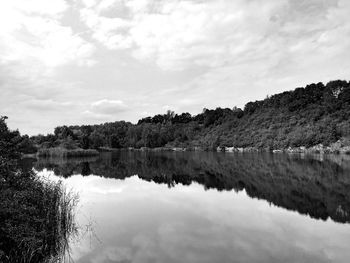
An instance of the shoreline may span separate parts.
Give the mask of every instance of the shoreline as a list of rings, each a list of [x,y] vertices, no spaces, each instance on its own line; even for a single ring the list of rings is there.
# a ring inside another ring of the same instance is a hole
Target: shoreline
[[[217,152],[247,153],[249,152],[272,153],[292,153],[315,154],[335,154],[350,155],[350,146],[339,146],[335,145],[327,146],[320,144],[308,148],[303,146],[297,147],[290,147],[283,149],[270,149],[254,147],[230,147],[220,146],[215,149],[208,150],[202,147],[159,147],[153,148],[147,147],[135,148],[131,147],[127,148],[114,148],[102,147],[98,150],[101,152],[132,151],[140,151],[144,152],[148,151],[155,152],[194,152],[198,151]]]
[[[58,147],[54,147],[56,148],[50,148],[40,149],[35,153],[25,154],[27,153],[22,153],[21,158],[30,158],[51,157],[60,157],[64,158],[77,157],[86,157],[99,155],[100,152],[94,149],[83,149],[79,148],[75,149],[66,149]]]
[[[151,148],[152,147],[147,147],[135,148],[131,147],[125,148],[120,148],[100,147],[98,150],[94,149],[77,149],[71,150],[59,148],[52,148],[40,149],[35,153],[26,154],[22,153],[22,158],[54,157],[63,157],[67,158],[72,157],[97,156],[102,152],[134,151],[147,152],[214,152],[237,153],[285,153],[292,154],[290,153],[307,154],[323,154],[346,155],[350,155],[350,146],[343,146],[339,141],[328,146],[324,146],[322,143],[311,147],[299,146],[301,147],[290,147],[282,149],[261,148],[255,147],[233,147],[219,146],[213,149],[210,149],[198,146],[192,147],[172,147],[168,146]]]

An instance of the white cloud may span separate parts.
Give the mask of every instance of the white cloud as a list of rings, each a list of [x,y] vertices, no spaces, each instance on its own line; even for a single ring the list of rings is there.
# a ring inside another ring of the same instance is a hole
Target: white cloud
[[[92,103],[91,106],[91,112],[104,115],[114,115],[124,111],[128,109],[127,105],[122,101],[120,100],[110,100],[104,99]]]
[[[21,22],[17,19],[23,16],[32,15],[57,16],[61,16],[64,11],[68,8],[66,1],[62,0],[53,0],[49,1],[43,0],[28,0],[24,1],[18,0],[10,0],[12,1],[1,2],[1,19],[8,22],[6,24],[2,24],[2,26],[11,26],[11,24]]]
[[[67,115],[58,113],[64,111],[77,110],[73,104],[68,106],[57,101],[64,101],[71,100],[71,98],[61,98],[61,94],[69,94],[73,96],[75,92],[79,93],[79,88],[74,81],[69,81],[59,76],[59,71],[66,67],[90,67],[95,63],[93,57],[95,46],[88,42],[79,35],[74,33],[73,28],[63,22],[65,16],[71,7],[66,0],[28,0],[24,1],[16,0],[4,1],[0,4],[0,91],[4,95],[0,97],[0,110],[9,115],[10,119],[16,120],[17,125],[25,131],[32,130],[43,132],[49,130],[45,125],[52,124],[55,119],[57,123],[58,119],[51,116],[60,115],[60,121],[66,120]],[[39,122],[34,125],[28,124],[28,117],[29,113],[36,117]],[[53,115],[48,117],[49,113]]]
[[[190,65],[214,67],[222,65],[232,58],[231,53],[237,56],[242,54],[247,50],[261,41],[261,34],[254,35],[258,32],[264,33],[269,25],[269,14],[280,5],[265,5],[261,9],[255,2],[249,5],[242,1],[231,2],[227,1],[212,2],[194,1],[172,1],[160,2],[139,1],[126,1],[125,6],[129,8],[129,18],[107,18],[94,8],[86,8],[81,11],[82,20],[93,30],[93,37],[110,48],[114,48],[111,42],[113,35],[117,36],[113,42],[115,48],[133,48],[133,56],[141,60],[152,59],[163,69],[183,69]],[[250,16],[252,12],[259,12],[261,16],[258,21],[253,21]]]
[[[204,107],[208,108],[242,106],[249,101],[263,98],[267,95],[315,82],[341,78],[349,79],[350,51],[350,1],[344,0],[248,0],[223,0],[215,1],[193,0],[49,0],[11,0],[0,3],[0,110],[9,116],[12,127],[28,132],[50,131],[58,124],[112,121],[120,119],[135,121],[145,112],[149,115],[165,112],[162,106],[167,105],[178,112],[187,111],[197,114]],[[82,102],[80,106],[64,111],[50,110],[47,114],[32,110],[27,112],[31,100],[59,102],[69,101]],[[108,98],[92,105],[91,98],[102,98]],[[31,126],[27,123],[28,119],[36,120]],[[119,102],[110,98],[120,98]]]
[[[182,70],[195,66],[213,68],[245,62],[250,64],[253,59],[263,59],[273,56],[280,60],[285,58],[279,55],[284,49],[287,53],[289,49],[298,55],[308,46],[314,47],[318,55],[323,55],[325,43],[317,42],[316,47],[312,44],[324,33],[323,40],[333,32],[338,30],[337,25],[340,20],[342,25],[350,23],[344,20],[347,16],[343,14],[339,17],[331,14],[340,10],[349,11],[349,7],[343,8],[337,8],[337,0],[324,2],[320,0],[306,1],[230,1],[178,1],[172,0],[166,1],[136,0],[114,1],[109,0],[107,4],[103,1],[98,6],[104,6],[115,10],[123,4],[128,9],[127,16],[122,17],[118,16],[112,17],[103,15],[100,8],[88,6],[81,10],[81,18],[93,32],[93,37],[110,49],[132,49],[132,55],[139,60],[154,62],[164,70]],[[272,67],[276,64],[268,64],[267,67]],[[298,45],[302,50],[298,51]],[[339,6],[344,4],[344,0]]]
[[[80,15],[82,20],[92,31],[92,37],[98,41],[104,44],[107,48],[112,49],[123,49],[131,47],[132,42],[130,38],[119,33],[129,27],[130,22],[122,18],[114,17],[112,18],[99,15],[98,8],[95,7],[90,9],[89,8],[85,8],[80,11]]]
[[[70,63],[75,63],[79,65],[92,65],[93,61],[91,57],[94,51],[94,46],[79,36],[74,34],[70,27],[62,25],[61,18],[68,7],[67,3],[63,0],[43,1],[45,0],[15,1],[17,0],[1,4],[0,15],[0,63],[3,64],[14,62],[28,62],[28,64],[36,64],[40,63],[44,67],[52,68]]]

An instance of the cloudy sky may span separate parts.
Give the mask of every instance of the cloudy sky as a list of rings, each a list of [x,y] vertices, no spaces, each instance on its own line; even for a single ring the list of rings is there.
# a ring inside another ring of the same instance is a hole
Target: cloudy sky
[[[335,79],[350,79],[350,1],[346,0],[146,0],[12,0],[0,2],[0,115],[8,115],[10,128],[31,134],[52,132],[55,126],[65,124],[89,124],[120,120],[136,121],[142,117],[164,112],[169,109],[179,112],[199,113],[204,108],[243,106],[248,101],[264,98],[269,95],[310,83]]]

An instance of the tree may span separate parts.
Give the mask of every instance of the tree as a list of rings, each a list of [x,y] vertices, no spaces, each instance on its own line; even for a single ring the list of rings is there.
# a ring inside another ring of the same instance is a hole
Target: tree
[[[91,145],[89,145],[95,149],[97,149],[103,146],[104,146],[104,136],[95,130],[96,131],[93,131],[89,137],[89,139],[91,143]]]
[[[168,110],[166,114],[166,119],[165,117],[166,121],[171,121],[173,118],[175,114],[174,111]]]
[[[120,137],[116,134],[112,134],[110,138],[110,144],[111,148],[120,148],[122,147]]]
[[[23,135],[18,145],[18,147],[20,152],[30,154],[35,153],[37,152],[37,148],[35,146],[33,142],[29,137],[28,135]]]
[[[68,127],[64,125],[65,126],[60,127],[56,127],[54,131],[55,136],[61,139],[64,139],[68,137],[69,136],[74,137],[74,134],[72,130]]]
[[[89,149],[90,145],[90,143],[89,136],[84,134],[81,138],[80,141],[80,146],[84,149]]]
[[[71,150],[79,148],[77,147],[77,143],[75,142],[71,136],[68,136],[67,138],[62,141],[61,146],[66,149]]]
[[[21,140],[20,132],[16,131],[10,131],[7,126],[6,122],[7,118],[6,116],[2,116],[4,117],[0,117],[0,157],[4,159],[13,159],[18,158],[20,154],[18,144]]]

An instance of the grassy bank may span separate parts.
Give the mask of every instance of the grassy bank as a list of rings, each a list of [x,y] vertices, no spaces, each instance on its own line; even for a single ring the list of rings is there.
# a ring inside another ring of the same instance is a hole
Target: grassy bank
[[[59,262],[63,257],[68,246],[68,238],[76,229],[74,222],[74,208],[77,201],[77,197],[65,189],[61,182],[53,182],[45,179],[39,178],[33,173],[24,173],[17,171],[6,178],[1,178],[1,186],[0,198],[1,202],[0,219],[2,223],[0,227],[1,238],[0,243],[0,261],[5,263],[10,262]]]
[[[75,149],[67,149],[60,147],[54,147],[56,148],[52,148],[40,149],[37,154],[40,157],[77,157],[94,156],[99,154],[100,153],[96,150],[92,149],[79,149],[81,148]]]
[[[74,210],[77,200],[76,196],[66,190],[61,182],[55,182],[38,177],[31,169],[20,168],[18,162],[20,156],[20,134],[16,131],[10,131],[5,121],[7,117],[0,117],[0,227],[0,263],[26,263],[61,262],[67,247],[69,236],[75,231],[74,216]]]

